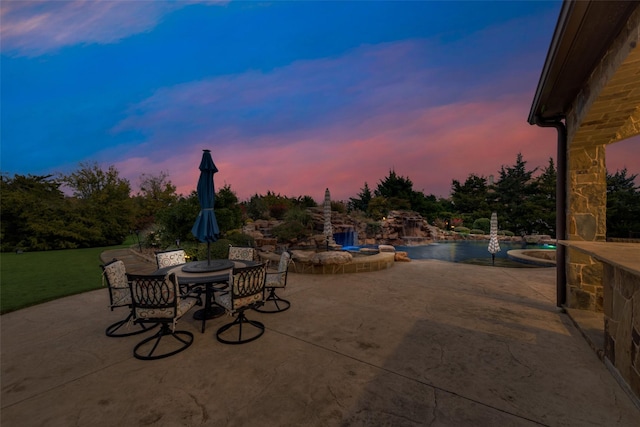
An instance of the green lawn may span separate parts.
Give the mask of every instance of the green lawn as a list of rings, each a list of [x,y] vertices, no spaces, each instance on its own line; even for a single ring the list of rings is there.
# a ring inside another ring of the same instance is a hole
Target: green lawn
[[[102,278],[100,254],[106,250],[130,245],[131,241],[122,246],[37,252],[27,252],[20,254],[5,252],[0,254],[0,314],[5,313],[59,298],[100,288],[102,284]]]

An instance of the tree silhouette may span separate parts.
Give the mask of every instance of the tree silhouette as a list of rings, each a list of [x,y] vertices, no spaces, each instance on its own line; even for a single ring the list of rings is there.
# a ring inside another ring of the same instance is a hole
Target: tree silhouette
[[[627,176],[627,169],[625,168],[620,171],[616,171],[613,175],[607,174],[607,236],[627,238],[634,237],[640,237],[640,187],[635,185],[635,180],[638,174]]]

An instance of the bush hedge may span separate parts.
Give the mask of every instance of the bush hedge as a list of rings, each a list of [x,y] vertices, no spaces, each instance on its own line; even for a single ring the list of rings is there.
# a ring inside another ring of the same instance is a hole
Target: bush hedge
[[[472,229],[477,229],[481,230],[486,234],[490,232],[490,219],[488,218],[477,218],[473,223]],[[478,233],[473,233],[476,234],[480,234]]]

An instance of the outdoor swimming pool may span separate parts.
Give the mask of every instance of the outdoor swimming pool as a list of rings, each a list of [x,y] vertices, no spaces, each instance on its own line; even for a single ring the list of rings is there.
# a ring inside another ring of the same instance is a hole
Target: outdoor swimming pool
[[[481,261],[486,260],[490,265],[491,261],[491,255],[488,251],[488,241],[456,241],[452,242],[441,242],[428,245],[414,246],[396,246],[396,250],[407,252],[409,258],[417,260],[422,259],[434,259],[452,262],[464,262]],[[554,246],[544,245],[528,245],[524,243],[500,242],[501,251],[496,254],[496,265],[500,262],[501,264],[513,262],[508,259],[507,252],[513,249],[554,249]]]

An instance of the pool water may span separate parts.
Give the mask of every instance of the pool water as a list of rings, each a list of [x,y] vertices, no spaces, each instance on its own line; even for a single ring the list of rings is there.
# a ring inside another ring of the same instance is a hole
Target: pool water
[[[413,246],[396,246],[396,250],[407,252],[410,259],[433,259],[452,262],[468,262],[476,260],[487,260],[490,265],[492,256],[488,251],[488,241],[456,241],[452,242],[433,243],[429,245]],[[508,262],[507,251],[514,249],[552,249],[556,247],[548,245],[529,245],[524,243],[500,242],[501,251],[495,254],[496,264]]]

